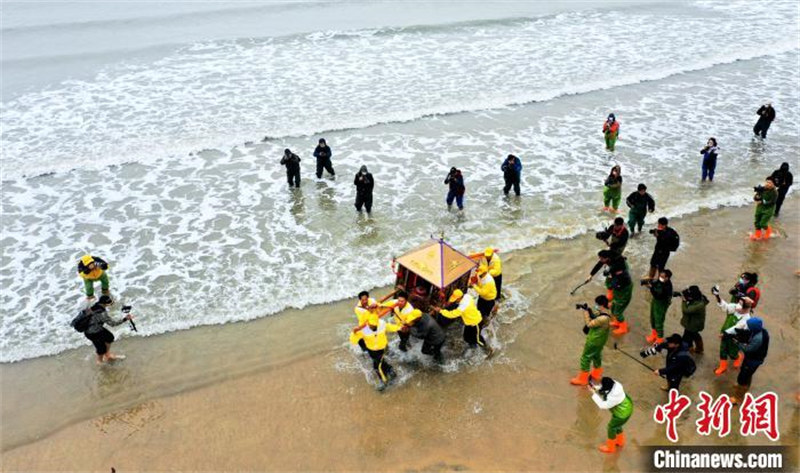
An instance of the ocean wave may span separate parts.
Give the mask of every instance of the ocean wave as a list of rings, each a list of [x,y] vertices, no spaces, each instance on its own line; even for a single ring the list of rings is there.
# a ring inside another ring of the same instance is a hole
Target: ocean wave
[[[2,103],[3,180],[77,169],[98,169],[122,162],[138,161],[145,163],[206,148],[226,149],[235,144],[256,140],[265,135],[283,140],[344,130],[360,130],[386,123],[404,123],[432,117],[496,109],[653,81],[743,60],[769,57],[798,49],[787,33],[797,30],[791,16],[782,19],[741,17],[719,19],[711,31],[704,27],[704,19],[678,18],[642,13],[627,16],[612,12],[571,12],[501,28],[474,25],[364,37],[370,31],[332,40],[310,40],[308,35],[281,41],[255,39],[198,43],[153,62],[123,62],[107,69],[90,81],[73,80]],[[763,36],[764,50],[755,49],[747,39],[749,33]],[[608,38],[607,31],[615,31],[614,48],[598,47]],[[663,32],[656,38],[650,33],[655,29]]]

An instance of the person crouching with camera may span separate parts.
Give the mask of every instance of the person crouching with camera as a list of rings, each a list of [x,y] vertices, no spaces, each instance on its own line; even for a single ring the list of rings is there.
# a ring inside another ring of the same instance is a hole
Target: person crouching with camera
[[[584,347],[580,360],[580,372],[576,377],[570,380],[570,384],[584,386],[588,384],[590,375],[593,380],[598,381],[602,380],[602,352],[609,335],[611,318],[609,311],[609,302],[607,296],[597,296],[595,300],[595,306],[593,311],[587,304],[577,304],[576,309],[584,310],[584,324],[583,331],[586,336]]]
[[[764,185],[754,187],[754,201],[757,202],[754,221],[755,231],[751,236],[751,240],[769,239],[772,234],[772,230],[770,222],[775,212],[775,208],[778,196],[778,194],[772,177],[767,177],[765,181]]]
[[[690,376],[696,371],[696,366],[688,351],[688,346],[679,334],[672,334],[662,343],[656,344],[641,351],[639,355],[643,358],[655,355],[663,350],[667,350],[665,367],[652,372],[656,375],[666,378],[668,383],[662,388],[665,392],[674,389],[679,390],[680,383],[685,376]]]

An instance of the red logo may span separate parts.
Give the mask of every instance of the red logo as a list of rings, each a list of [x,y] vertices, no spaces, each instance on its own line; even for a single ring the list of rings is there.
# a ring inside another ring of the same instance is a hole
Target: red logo
[[[753,436],[762,431],[770,440],[775,441],[779,439],[777,407],[778,396],[773,392],[767,392],[754,399],[751,393],[746,393],[743,399],[740,409],[740,420],[741,424],[740,433],[743,436]]]
[[[731,412],[733,405],[728,395],[724,394],[715,400],[707,393],[703,391],[699,393],[701,401],[697,408],[701,414],[701,418],[696,421],[697,429],[698,434],[708,436],[712,430],[716,430],[719,437],[725,437],[731,432]]]
[[[654,420],[658,423],[662,424],[666,422],[667,426],[666,430],[667,438],[673,443],[678,441],[677,427],[676,424],[677,418],[691,405],[691,401],[689,397],[681,394],[675,389],[669,390],[669,401],[663,405],[657,405],[654,412]]]

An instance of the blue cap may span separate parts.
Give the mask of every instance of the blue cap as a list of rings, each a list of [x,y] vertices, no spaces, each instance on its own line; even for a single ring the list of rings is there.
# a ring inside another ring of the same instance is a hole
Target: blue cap
[[[763,328],[763,320],[757,317],[753,317],[753,318],[748,319],[747,324],[748,329],[752,332],[757,332],[762,330]]]

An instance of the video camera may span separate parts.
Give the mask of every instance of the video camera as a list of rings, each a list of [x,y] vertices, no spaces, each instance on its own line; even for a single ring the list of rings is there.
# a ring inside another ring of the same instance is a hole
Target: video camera
[[[757,194],[761,194],[766,191],[766,187],[762,185],[757,185],[759,186],[754,186],[754,192]]]
[[[749,296],[735,288],[729,291],[729,294],[733,296],[737,302]]]
[[[678,292],[679,291],[674,291],[672,295],[672,297],[682,297],[685,301],[690,301],[694,299],[694,296],[688,287],[682,291]]]
[[[604,231],[597,231],[595,235],[596,239],[603,241],[607,240],[611,235],[610,234],[607,230],[602,230]]]
[[[121,308],[121,310],[125,315],[129,315],[132,309],[132,306],[128,305],[126,305]],[[131,327],[131,328],[134,332],[138,332],[138,330],[135,324],[132,319],[131,321],[130,318],[128,321]]]
[[[654,228],[649,230],[649,234],[656,235],[656,234],[658,230],[659,229]]]
[[[583,310],[589,312],[590,318],[593,319],[597,316],[591,309],[587,303],[583,303],[581,304],[576,304],[575,306],[576,310]],[[582,329],[584,335],[588,335],[589,331],[589,327],[585,325],[584,325]]]
[[[645,348],[641,350],[639,354],[641,358],[646,358],[650,356],[656,355],[658,352],[657,345],[653,345]]]

